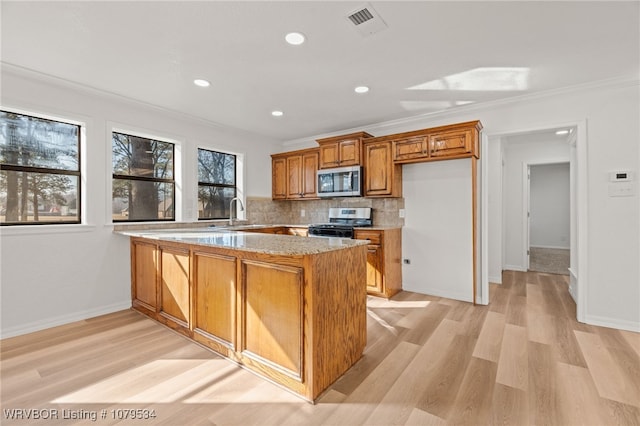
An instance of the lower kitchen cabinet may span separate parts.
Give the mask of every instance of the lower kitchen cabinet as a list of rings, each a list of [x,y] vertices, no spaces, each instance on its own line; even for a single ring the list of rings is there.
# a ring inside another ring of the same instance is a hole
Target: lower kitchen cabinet
[[[236,287],[237,261],[235,257],[199,251],[193,251],[193,295],[192,299],[194,340],[198,341],[227,356],[236,349],[236,333],[235,329],[236,307]]]
[[[262,376],[287,388],[311,402],[361,358],[366,342],[365,246],[347,244],[327,250],[315,252],[300,244],[299,254],[295,245],[303,239],[289,238],[292,251],[278,254],[216,246],[131,237],[132,307],[138,311]]]
[[[367,290],[368,294],[389,298],[400,291],[402,287],[401,246],[401,228],[379,229],[372,229],[356,228],[354,238],[370,241],[367,247]]]

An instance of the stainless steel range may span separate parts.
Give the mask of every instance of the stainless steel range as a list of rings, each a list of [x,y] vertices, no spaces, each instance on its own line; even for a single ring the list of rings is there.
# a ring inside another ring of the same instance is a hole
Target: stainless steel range
[[[309,236],[316,237],[330,237],[353,238],[354,232],[354,227],[368,227],[372,226],[372,208],[368,207],[360,207],[356,208],[329,208],[329,223],[319,224],[313,224],[309,226]]]

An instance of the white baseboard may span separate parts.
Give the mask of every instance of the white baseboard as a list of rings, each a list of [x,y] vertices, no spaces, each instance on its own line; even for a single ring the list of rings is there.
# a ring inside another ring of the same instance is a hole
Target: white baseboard
[[[0,335],[0,339],[4,339],[38,331],[57,326],[63,325],[74,322],[131,308],[131,300],[125,301],[102,307],[73,313],[60,316],[32,322],[19,326],[1,330]]]
[[[489,276],[488,279],[490,283],[498,284],[502,284],[502,275],[497,275],[495,276]]]
[[[452,292],[445,290],[427,288],[429,289],[422,288],[418,289],[414,289],[407,285],[403,284],[403,290],[424,294],[432,296],[440,297],[472,303],[474,301],[470,290],[467,294]]]
[[[527,269],[519,265],[506,265],[502,268],[505,270],[509,270],[523,272],[527,272]]]
[[[594,316],[586,315],[585,321],[587,324],[606,327],[610,328],[630,331],[635,332],[640,332],[640,322],[637,322],[612,318]]]
[[[569,247],[561,246],[557,246],[539,245],[530,245],[530,248],[540,248],[555,249],[559,249],[568,250],[571,248]]]

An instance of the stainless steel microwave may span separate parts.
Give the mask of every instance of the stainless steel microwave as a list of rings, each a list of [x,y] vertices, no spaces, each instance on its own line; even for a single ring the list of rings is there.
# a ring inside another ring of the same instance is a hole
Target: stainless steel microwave
[[[328,169],[317,170],[317,189],[319,197],[337,197],[362,196],[362,167],[357,166],[351,167],[343,167]]]

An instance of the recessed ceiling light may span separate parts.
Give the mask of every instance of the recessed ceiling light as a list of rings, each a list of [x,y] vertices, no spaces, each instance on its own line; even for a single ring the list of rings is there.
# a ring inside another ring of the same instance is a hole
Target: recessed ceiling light
[[[276,117],[280,117],[284,115],[283,111],[277,110],[275,110],[271,112],[272,116]]]
[[[192,82],[196,85],[202,87],[208,87],[210,86],[210,82],[206,80],[202,79],[196,79]]]
[[[559,130],[554,133],[557,135],[565,135],[570,133],[569,130]]]
[[[285,39],[289,44],[294,45],[300,45],[304,43],[306,39],[304,35],[302,33],[296,32],[291,32],[291,33],[286,34]]]
[[[369,91],[369,87],[365,86],[357,86],[359,87],[355,87],[354,91],[357,93],[361,94],[366,93]]]

